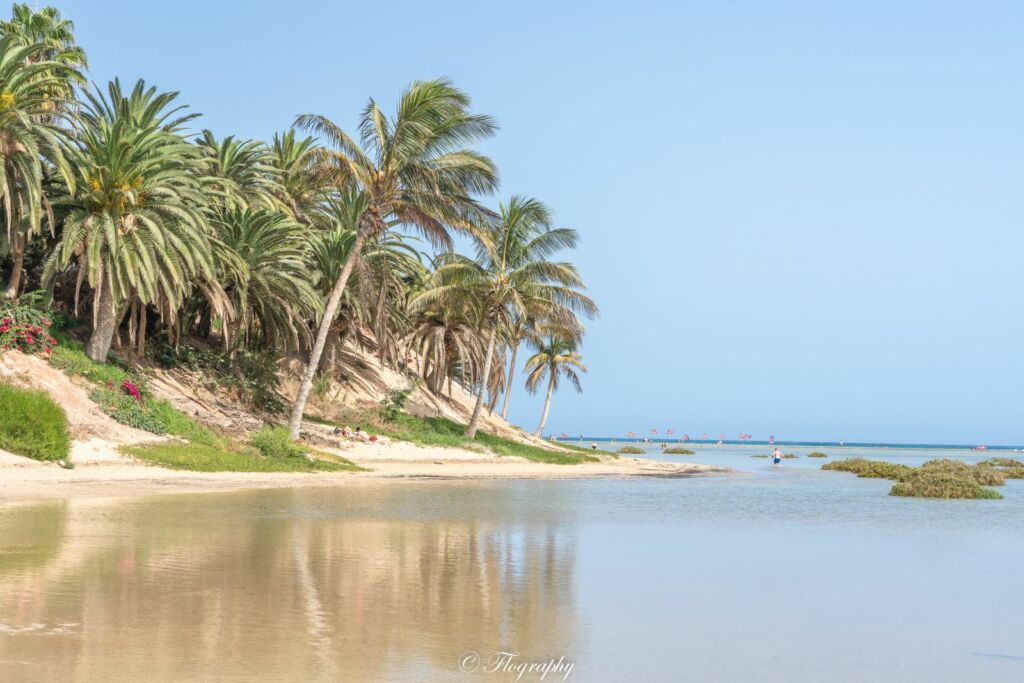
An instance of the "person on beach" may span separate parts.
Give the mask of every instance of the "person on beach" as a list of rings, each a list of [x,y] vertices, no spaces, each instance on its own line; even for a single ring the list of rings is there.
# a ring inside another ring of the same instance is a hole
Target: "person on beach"
[[[779,468],[780,466],[783,454],[777,446],[772,454],[773,462],[773,468]]]

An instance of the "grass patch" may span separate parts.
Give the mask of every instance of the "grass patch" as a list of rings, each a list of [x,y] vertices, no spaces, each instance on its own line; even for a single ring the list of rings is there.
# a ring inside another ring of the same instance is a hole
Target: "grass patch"
[[[816,451],[812,451],[814,452],[809,453],[807,457],[812,458],[826,458],[830,456],[822,452]]]
[[[68,433],[67,419],[64,410],[42,391],[24,389],[0,382],[0,405],[3,409],[0,413],[0,448],[16,454],[43,461],[67,461],[70,450],[70,437]]]
[[[277,427],[265,426],[261,431],[251,437],[250,442],[264,457],[273,458],[283,458],[292,457],[305,458],[308,452],[307,448],[291,440],[289,428],[283,427]]]
[[[664,450],[663,453],[667,454],[680,455],[692,455],[696,453],[691,450],[685,448],[679,447],[672,447]]]
[[[972,478],[960,476],[936,469],[930,471],[920,471],[905,481],[897,482],[892,488],[889,495],[893,496],[939,498],[946,499],[1001,499],[1002,495],[996,491],[981,486]]]
[[[617,453],[622,454],[626,454],[635,455],[644,454],[647,452],[641,448],[633,446],[627,445],[618,449]]]
[[[85,355],[83,344],[63,335],[60,344],[53,349],[49,359],[51,364],[69,375],[81,377],[97,384],[119,386],[127,379],[137,384],[136,378],[126,369],[116,364],[111,355],[111,362],[105,364],[97,363]]]
[[[196,443],[162,443],[127,447],[120,449],[125,453],[140,460],[171,469],[207,472],[229,471],[236,472],[293,472],[362,470],[357,465],[340,458],[331,460],[315,459],[311,462],[304,457],[265,457],[256,448],[242,447],[232,450]]]

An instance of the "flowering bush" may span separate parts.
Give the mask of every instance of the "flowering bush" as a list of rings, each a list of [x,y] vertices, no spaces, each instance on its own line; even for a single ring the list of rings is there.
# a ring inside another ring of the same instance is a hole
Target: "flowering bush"
[[[58,342],[49,334],[48,328],[50,321],[44,317],[40,317],[40,324],[20,321],[12,315],[0,318],[0,351],[17,350],[27,354],[45,353],[49,355]]]
[[[121,386],[124,393],[130,396],[138,402],[142,401],[141,393],[138,387],[128,379],[124,379]]]

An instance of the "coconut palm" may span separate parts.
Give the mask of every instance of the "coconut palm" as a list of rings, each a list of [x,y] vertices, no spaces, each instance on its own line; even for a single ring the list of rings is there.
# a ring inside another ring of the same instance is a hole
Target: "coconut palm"
[[[308,114],[297,117],[296,125],[319,136],[330,147],[316,150],[318,177],[330,179],[338,189],[353,187],[366,195],[367,204],[359,219],[356,236],[347,259],[330,292],[292,412],[290,427],[293,438],[298,438],[305,404],[341,298],[365,243],[372,242],[397,223],[421,232],[436,246],[450,248],[450,229],[472,231],[487,213],[471,195],[491,192],[497,187],[497,171],[491,160],[468,147],[494,133],[497,127],[491,117],[469,113],[470,98],[445,79],[414,82],[401,97],[396,115],[389,119],[372,99],[360,115],[360,144],[326,117]]]
[[[524,341],[532,341],[537,339],[537,321],[527,316],[513,314],[502,324],[500,333],[503,340],[510,352],[510,360],[508,366],[508,376],[505,385],[505,393],[500,414],[503,419],[507,417],[515,374],[518,350]]]
[[[585,287],[575,267],[569,263],[552,261],[550,257],[565,248],[574,248],[578,236],[573,229],[552,227],[552,214],[546,206],[535,199],[515,196],[499,208],[499,220],[482,227],[475,260],[458,255],[442,255],[438,275],[441,285],[423,293],[413,305],[429,307],[434,301],[466,297],[477,302],[481,310],[480,321],[482,334],[486,340],[481,377],[484,384],[490,380],[499,328],[510,323],[514,317],[541,319],[571,329],[579,327],[577,313],[592,316],[597,312],[596,304],[581,292]],[[467,438],[474,438],[480,422],[485,393],[481,388],[466,433]]]
[[[172,106],[178,93],[160,93],[140,80],[127,96],[116,79],[108,85],[108,94],[87,92],[85,105],[75,124],[75,144],[69,152],[77,174],[77,191],[67,200],[72,208],[65,221],[63,236],[47,262],[46,279],[51,282],[59,270],[77,262],[80,282],[85,278],[93,290],[93,331],[85,351],[96,362],[105,362],[125,302],[134,298],[143,305],[158,303],[168,316],[173,316],[196,280],[213,281],[212,248],[202,211],[205,198],[198,180],[196,147],[181,137],[182,127],[196,115],[183,114],[181,106]]]
[[[578,373],[587,371],[573,343],[555,335],[536,345],[537,352],[526,361],[525,369],[528,373],[526,386],[531,393],[535,393],[545,374],[548,378],[548,386],[541,420],[535,432],[536,436],[541,437],[548,418],[553,394],[558,388],[562,376],[567,377],[578,393],[582,391]]]
[[[10,298],[16,297],[21,285],[26,244],[30,237],[39,232],[44,208],[50,216],[50,227],[53,231],[52,213],[42,190],[45,172],[44,161],[53,165],[69,186],[74,186],[73,174],[62,151],[62,143],[66,136],[61,124],[68,104],[64,98],[76,73],[74,69],[60,62],[42,58],[52,50],[44,43],[27,44],[15,34],[0,38],[0,193],[6,224],[6,237],[13,263],[5,294]]]

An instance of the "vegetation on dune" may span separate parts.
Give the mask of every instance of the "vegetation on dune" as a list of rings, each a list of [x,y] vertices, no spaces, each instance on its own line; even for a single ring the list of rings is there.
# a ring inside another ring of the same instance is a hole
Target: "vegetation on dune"
[[[807,457],[812,458],[826,458],[830,456],[822,452],[816,451],[812,451],[814,452],[809,453]]]
[[[0,382],[0,433],[0,448],[16,454],[44,461],[68,461],[70,448],[70,440],[66,416],[62,408],[43,392],[21,388]]]
[[[516,196],[492,209],[483,202],[498,189],[497,165],[476,148],[498,130],[494,118],[472,111],[470,97],[446,79],[415,81],[404,91],[391,115],[370,99],[352,135],[323,115],[305,114],[268,143],[193,130],[198,118],[177,96],[144,83],[89,85],[81,74],[88,62],[71,25],[57,10],[20,4],[0,27],[0,149],[4,186],[0,201],[6,228],[0,235],[0,277],[6,278],[5,296],[20,308],[33,289],[46,290],[46,301],[34,301],[27,309],[50,308],[53,316],[81,322],[71,335],[87,342],[54,346],[40,330],[0,329],[0,346],[52,348],[52,364],[97,384],[96,399],[118,419],[160,433],[175,419],[147,400],[136,361],[145,355],[165,366],[186,365],[255,410],[278,414],[288,408],[276,389],[285,357],[308,358],[291,412],[290,436],[297,439],[309,393],[347,375],[341,364],[341,347],[350,343],[374,352],[382,364],[422,379],[429,392],[451,394],[455,382],[473,395],[476,404],[465,435],[475,437],[483,409],[507,411],[521,343],[535,343],[538,352],[528,363],[527,389],[548,388],[539,433],[543,433],[559,378],[567,378],[577,387],[583,329],[578,317],[597,313],[574,266],[559,255],[576,247],[577,233],[554,225],[551,209],[535,199]],[[126,379],[142,389],[143,405],[131,405],[118,390]],[[456,232],[470,239],[471,257],[450,253]]]
[[[663,453],[667,454],[682,455],[692,455],[696,453],[691,450],[685,448],[679,447],[671,447],[664,450]]]
[[[569,453],[531,445],[493,435],[483,430],[478,432],[474,438],[466,437],[465,426],[444,418],[432,417],[422,417],[401,413],[391,422],[380,421],[360,423],[365,428],[369,423],[380,433],[391,438],[428,446],[437,446],[478,450],[483,447],[497,455],[521,457],[536,462],[567,465],[598,461],[597,456],[576,452]]]
[[[628,454],[632,455],[643,454],[646,452],[641,448],[634,446],[626,445],[621,447],[616,451],[620,454]]]
[[[998,492],[981,486],[972,478],[957,475],[940,470],[920,471],[905,481],[897,482],[892,488],[889,495],[893,496],[939,498],[950,499],[1001,499],[1002,495]]]

